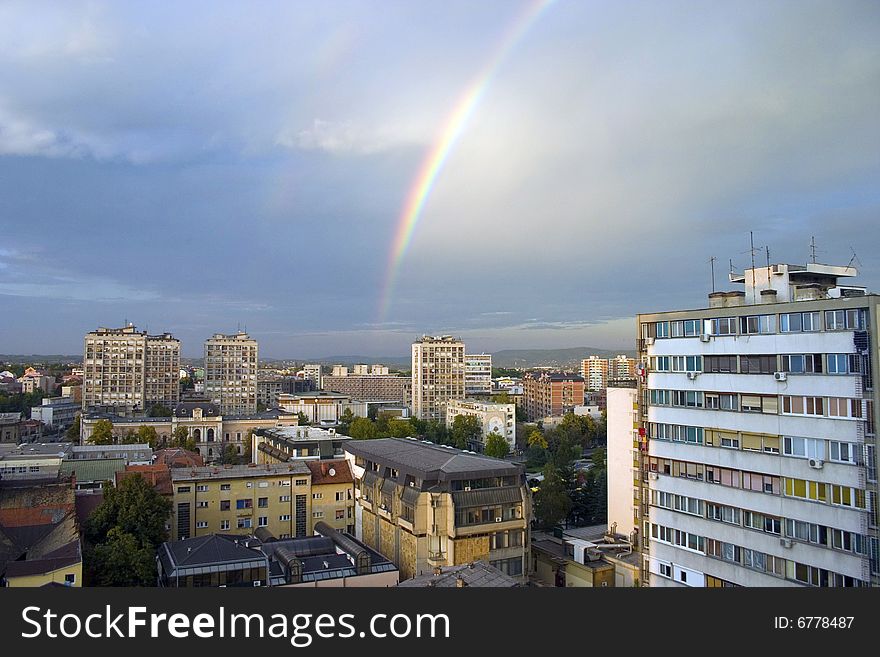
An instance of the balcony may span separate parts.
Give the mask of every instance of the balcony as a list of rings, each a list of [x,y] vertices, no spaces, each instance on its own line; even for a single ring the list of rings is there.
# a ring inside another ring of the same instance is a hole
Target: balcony
[[[445,552],[439,551],[429,551],[427,560],[430,565],[435,566],[441,566],[446,565],[446,556]]]

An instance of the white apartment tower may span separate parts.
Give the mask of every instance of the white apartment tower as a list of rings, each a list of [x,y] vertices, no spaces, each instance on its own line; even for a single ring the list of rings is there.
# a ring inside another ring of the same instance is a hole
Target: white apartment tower
[[[258,343],[246,333],[239,332],[234,334],[215,334],[204,342],[205,387],[204,392],[206,397],[220,407],[221,414],[228,415],[255,414],[257,406]]]
[[[124,413],[147,411],[154,405],[160,404],[173,409],[179,400],[179,386],[180,342],[170,334],[149,335],[144,331],[140,333],[132,323],[122,328],[100,328],[87,334],[84,339],[84,348],[82,406],[84,411],[101,407],[113,407]]]
[[[607,387],[608,377],[609,363],[608,359],[593,355],[588,358],[581,361],[581,374],[585,383],[585,389],[591,391],[598,391],[603,390]]]
[[[420,419],[428,419],[445,420],[445,407],[448,400],[461,399],[465,396],[465,344],[459,340],[449,335],[436,337],[427,335],[412,344],[412,406],[414,416]]]
[[[879,584],[878,549],[877,416],[878,392],[871,373],[878,371],[878,296],[861,288],[837,284],[839,279],[857,274],[852,267],[779,264],[730,275],[730,281],[744,285],[744,291],[712,293],[708,309],[639,314],[638,417],[631,448],[624,440],[614,443],[632,451],[634,478],[622,482],[613,477],[610,486],[634,486],[634,523],[640,533],[643,586],[870,586]],[[632,413],[624,401],[623,413]]]
[[[469,397],[474,396],[487,396],[491,395],[492,389],[492,358],[491,354],[465,354],[465,395]]]

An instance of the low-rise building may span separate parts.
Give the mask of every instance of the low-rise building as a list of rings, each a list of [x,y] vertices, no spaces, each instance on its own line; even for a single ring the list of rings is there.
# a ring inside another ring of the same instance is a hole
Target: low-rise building
[[[531,515],[531,494],[521,465],[427,442],[410,439],[388,438],[346,442],[345,449],[354,464],[360,531],[363,542],[380,552],[400,567],[402,580],[444,567],[485,560],[512,577],[524,577],[528,572],[529,531]]]
[[[510,451],[514,450],[516,443],[516,429],[515,404],[464,400],[452,400],[447,403],[446,422],[447,427],[452,428],[455,417],[460,415],[475,417],[483,430],[478,444],[468,445],[468,449],[483,452],[490,433],[496,433],[504,438],[508,443]]]
[[[31,408],[31,419],[36,420],[49,427],[60,429],[70,426],[75,420],[76,416],[81,413],[81,403],[69,397],[58,397],[54,398],[45,398],[41,400],[41,406],[36,406]]]
[[[61,474],[73,478],[76,491],[98,489],[115,485],[117,473],[124,471],[126,467],[126,460],[119,458],[100,458],[96,459],[88,459],[66,460],[61,463]]]
[[[336,432],[333,428],[326,429],[308,426],[295,426],[256,430],[252,438],[252,461],[259,464],[288,462],[292,460],[333,459],[344,457],[343,446],[350,438]]]
[[[70,481],[57,475],[53,478],[9,480],[0,478],[0,586],[13,587],[37,587],[49,584],[57,584],[77,587],[82,586],[82,550],[75,506],[75,493]]]
[[[19,444],[19,425],[21,421],[21,413],[17,412],[0,413],[0,444]]]
[[[349,462],[343,458],[341,460],[327,461],[308,461],[307,465],[311,471],[312,499],[312,520],[322,521],[327,525],[337,530],[355,534],[354,489],[354,480]]]
[[[436,566],[431,573],[426,573],[401,582],[398,586],[412,588],[462,588],[466,587],[487,588],[510,588],[523,586],[521,580],[510,576],[485,561],[475,561],[467,564],[448,567]]]
[[[346,472],[347,465],[341,461],[330,463],[328,468],[319,467],[314,471],[321,474],[313,481],[313,469],[304,461],[293,460],[286,463],[194,468],[170,468],[173,491],[173,506],[171,522],[172,540],[215,534],[250,532],[262,528],[279,538],[311,536],[317,521],[328,521],[328,525],[346,527],[352,522],[347,515],[353,503],[348,499],[352,485],[350,472]],[[341,511],[342,518],[337,518],[337,511]]]
[[[165,543],[160,546],[157,557],[159,587],[218,586],[276,586],[306,588],[331,587],[386,587],[398,585],[398,569],[383,556],[357,540],[352,535],[340,532],[322,522],[315,524],[315,536],[280,539],[259,528],[255,535],[227,535],[217,534]]]
[[[633,551],[633,545],[627,539],[608,533],[603,526],[577,528],[573,530],[556,530],[552,533],[534,533],[532,539],[533,578],[538,585],[554,587],[630,587],[638,585],[639,561],[638,554]]]
[[[327,425],[336,425],[347,409],[356,417],[367,417],[367,403],[359,401],[355,401],[348,395],[325,391],[318,391],[306,393],[278,395],[278,407],[287,413],[297,415],[301,412],[309,423]]]

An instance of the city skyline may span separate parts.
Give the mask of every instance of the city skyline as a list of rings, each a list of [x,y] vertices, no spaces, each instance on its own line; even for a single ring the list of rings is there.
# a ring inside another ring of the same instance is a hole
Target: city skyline
[[[161,10],[106,3],[6,4],[0,13],[0,214],[4,226],[0,252],[0,344],[5,353],[78,353],[82,335],[100,326],[122,326],[125,319],[152,333],[171,331],[191,358],[210,334],[246,326],[268,358],[407,354],[413,339],[424,333],[457,335],[476,351],[587,346],[631,351],[637,311],[706,307],[699,290],[711,291],[709,258],[714,255],[718,289],[725,289],[729,259],[739,272],[750,264],[748,231],[775,262],[806,263],[813,234],[823,262],[847,262],[857,251],[860,284],[880,289],[880,255],[864,246],[880,239],[876,218],[880,202],[880,45],[876,41],[880,12],[871,4],[746,3],[700,11],[685,3],[554,3],[388,3],[379,17],[368,3],[191,4]]]

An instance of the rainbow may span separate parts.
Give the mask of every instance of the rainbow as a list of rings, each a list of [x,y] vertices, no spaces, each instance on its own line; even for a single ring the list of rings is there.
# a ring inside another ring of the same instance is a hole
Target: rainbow
[[[464,92],[447,118],[438,137],[427,152],[407,195],[399,220],[387,268],[379,309],[379,323],[384,322],[390,307],[394,285],[400,265],[411,241],[433,187],[449,156],[498,69],[515,46],[536,22],[542,13],[555,0],[533,0],[510,26],[490,59]]]

